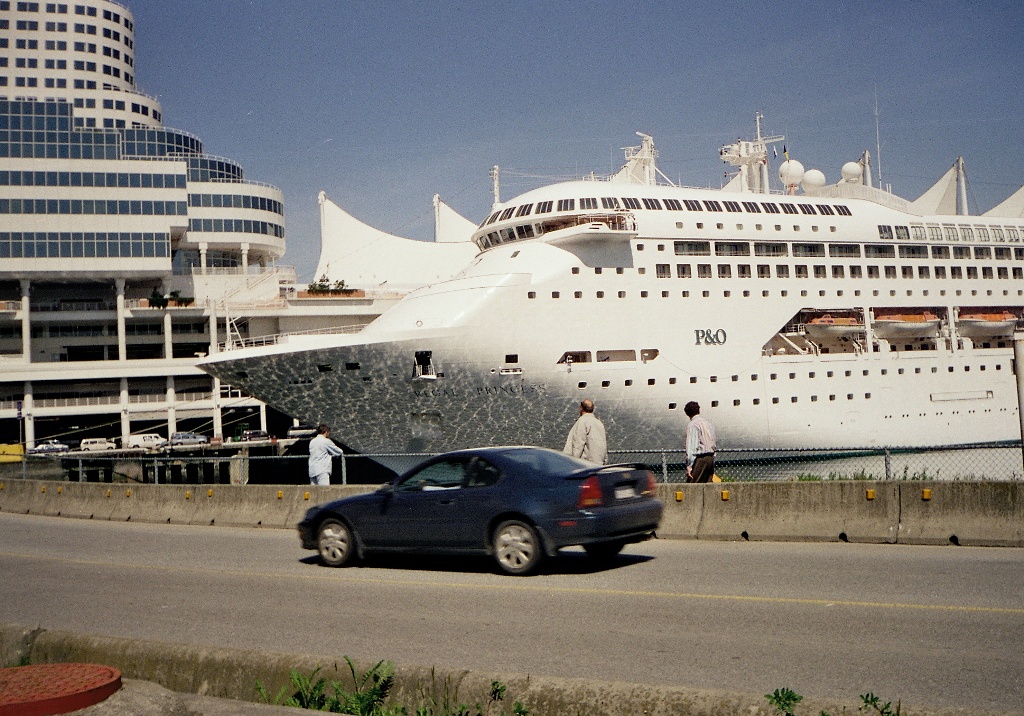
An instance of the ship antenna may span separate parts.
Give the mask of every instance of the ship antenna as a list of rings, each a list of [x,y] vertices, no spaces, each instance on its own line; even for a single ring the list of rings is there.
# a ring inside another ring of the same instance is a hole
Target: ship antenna
[[[879,189],[884,186],[882,179],[882,168],[880,148],[880,128],[878,102],[877,85],[875,86],[875,97],[874,112],[876,128],[876,164]]]
[[[493,182],[493,199],[492,210],[496,208],[500,203],[500,170],[498,165],[494,165],[490,171],[490,176]]]

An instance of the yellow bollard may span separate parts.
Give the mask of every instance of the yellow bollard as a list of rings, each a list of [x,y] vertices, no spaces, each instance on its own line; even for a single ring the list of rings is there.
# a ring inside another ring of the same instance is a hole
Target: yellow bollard
[[[126,497],[130,497],[131,495],[131,489],[127,489],[126,492]]]
[[[867,489],[866,492],[866,499],[869,500],[874,500],[876,496],[876,491],[873,489]]]
[[[304,500],[308,501],[310,498],[310,494],[307,490],[305,493],[304,491]]]
[[[191,496],[191,492],[190,491],[186,491],[185,495],[185,499],[188,500],[189,500]]]
[[[277,498],[279,499],[283,499],[283,491],[279,490],[277,493]]]
[[[927,501],[932,499],[932,490],[929,488],[923,488],[921,496],[923,501]]]
[[[724,501],[728,501],[730,498],[730,491],[728,490],[722,490],[721,495],[721,499]]]
[[[214,493],[213,490],[214,489],[208,489],[208,494],[207,492],[208,497],[212,497]]]
[[[679,502],[683,501],[684,497],[684,495],[683,491],[676,491],[675,494],[675,499],[678,503]]]

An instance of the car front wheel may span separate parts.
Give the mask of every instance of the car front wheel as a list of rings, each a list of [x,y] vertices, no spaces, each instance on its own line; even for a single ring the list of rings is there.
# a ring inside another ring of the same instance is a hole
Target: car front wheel
[[[535,570],[542,559],[542,546],[536,530],[527,523],[516,520],[502,522],[495,530],[492,542],[493,552],[499,568],[504,572],[511,575],[526,575]]]
[[[334,567],[340,567],[350,562],[355,552],[355,538],[350,528],[339,519],[329,518],[322,523],[319,528],[317,542],[320,559],[325,566]]]

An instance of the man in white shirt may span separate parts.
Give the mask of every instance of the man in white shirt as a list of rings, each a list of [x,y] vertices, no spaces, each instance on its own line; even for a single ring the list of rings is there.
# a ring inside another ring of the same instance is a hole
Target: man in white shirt
[[[686,430],[687,471],[688,482],[695,483],[705,483],[711,481],[714,474],[715,464],[715,454],[717,450],[717,439],[716,432],[712,424],[699,415],[700,407],[696,401],[690,401],[684,407],[684,412],[690,420]]]
[[[321,423],[317,428],[317,435],[310,441],[309,448],[308,473],[311,485],[329,485],[332,472],[332,460],[334,456],[339,456],[344,453],[330,438],[330,426]]]
[[[581,403],[579,409],[580,416],[574,424],[567,437],[563,452],[568,455],[601,465],[606,464],[608,455],[605,429],[603,424],[594,414],[594,402],[589,399],[584,399]]]

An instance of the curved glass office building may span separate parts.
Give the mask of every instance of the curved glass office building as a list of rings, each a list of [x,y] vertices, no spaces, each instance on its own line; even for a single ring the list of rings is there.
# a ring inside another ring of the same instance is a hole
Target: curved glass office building
[[[276,265],[286,248],[283,193],[271,185],[246,180],[239,163],[207,154],[198,136],[164,126],[161,103],[139,91],[136,75],[133,13],[112,0],[81,0],[65,3],[0,0],[0,442],[27,444],[56,436],[74,447],[82,437],[127,438],[131,433],[195,430],[228,438],[242,427],[267,429],[266,408],[259,402],[218,383],[194,367],[197,355],[207,354],[227,337],[290,331],[288,293],[294,290],[294,269]]]

